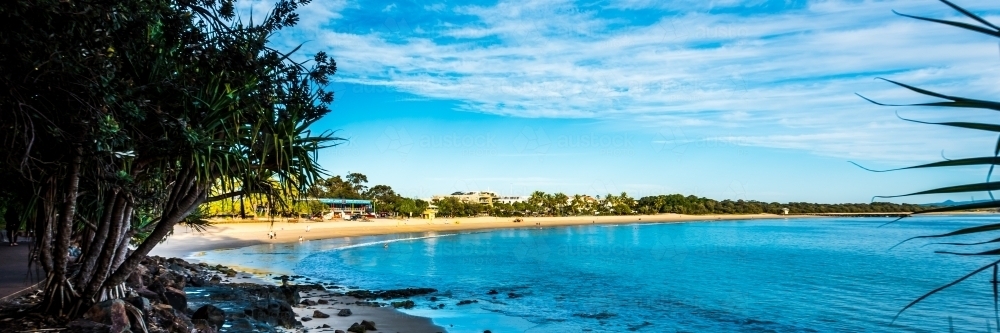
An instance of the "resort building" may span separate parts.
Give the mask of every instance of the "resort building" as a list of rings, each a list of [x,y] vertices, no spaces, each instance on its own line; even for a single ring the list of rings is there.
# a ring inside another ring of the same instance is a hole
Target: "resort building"
[[[527,197],[519,196],[502,196],[497,199],[496,202],[507,204],[512,204],[518,202],[525,202],[527,201]]]
[[[374,213],[374,203],[370,200],[334,198],[308,198],[300,200],[306,200],[317,201],[327,206],[331,214],[326,214],[332,218],[341,218],[358,214],[365,214]]]
[[[432,202],[441,200],[449,197],[453,197],[464,203],[475,203],[488,205],[492,206],[496,202],[499,197],[493,192],[483,191],[477,192],[455,192],[449,195],[436,195],[432,197]]]
[[[421,213],[421,217],[425,219],[429,219],[433,220],[435,217],[438,211],[438,207],[432,204],[431,204]]]

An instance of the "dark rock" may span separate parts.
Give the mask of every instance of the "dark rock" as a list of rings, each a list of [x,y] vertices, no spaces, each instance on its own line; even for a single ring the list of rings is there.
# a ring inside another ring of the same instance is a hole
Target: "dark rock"
[[[329,301],[324,299],[319,299],[318,302],[318,304],[329,304]]]
[[[125,302],[121,300],[112,300],[110,308],[110,319],[111,323],[110,333],[131,333],[131,326],[126,308]]]
[[[438,298],[433,296],[428,299],[433,302],[439,301],[438,300]]]
[[[248,319],[244,318],[235,318],[231,321],[231,325],[229,328],[230,331],[239,332],[245,332],[252,331],[254,328],[252,323]]]
[[[522,295],[511,292],[509,293],[508,294],[508,298],[514,299],[515,298],[520,298]]]
[[[73,332],[88,333],[105,333],[109,331],[109,326],[107,325],[88,320],[81,319],[77,319],[68,323],[67,326],[68,329]]]
[[[373,321],[363,320],[360,324],[366,328],[366,330],[376,331],[377,329],[374,322]]]
[[[196,332],[201,333],[216,333],[219,331],[214,327],[207,321],[203,319],[199,319],[197,320],[192,320]]]
[[[132,297],[124,299],[129,303],[144,313],[148,313],[151,308],[151,304],[148,298],[140,296]]]
[[[165,287],[165,288],[161,297],[170,305],[175,309],[181,311],[185,311],[187,308],[187,298],[186,293],[182,290],[171,287]]]
[[[354,323],[349,327],[347,331],[350,332],[360,333],[364,333],[366,332],[366,328],[358,323]]]
[[[593,319],[598,319],[600,320],[612,318],[617,316],[617,314],[611,313],[605,311],[601,311],[603,312],[592,314],[573,314],[573,316],[577,317]]]
[[[308,317],[305,317],[301,318],[302,323],[303,322],[307,322],[312,320],[312,318]]]
[[[491,295],[496,295],[500,293],[496,290],[492,289],[486,294]]]
[[[306,299],[308,300],[303,300],[299,303],[308,306],[316,306],[318,303],[316,301],[310,300]]]
[[[150,300],[160,300],[160,296],[157,293],[147,289],[139,289],[135,291],[137,292],[139,296],[146,298]]]
[[[318,318],[328,318],[331,316],[318,310],[315,310],[313,314],[313,317]]]
[[[414,307],[415,303],[411,300],[404,300],[406,301],[392,302],[391,304],[393,308],[401,308],[410,309]]]
[[[226,318],[225,311],[209,304],[201,307],[192,315],[192,321],[197,320],[206,320],[211,326],[217,330],[221,330],[225,322]]]
[[[438,292],[436,289],[428,288],[407,288],[405,289],[401,289],[381,291],[355,290],[347,292],[346,295],[361,299],[401,299]]]
[[[338,313],[337,315],[342,317],[351,316],[352,314],[351,310],[349,309],[341,309]]]
[[[445,304],[438,304],[438,309],[443,309],[445,308]]]
[[[297,304],[301,302],[301,296],[299,295],[299,291],[296,286],[288,285],[283,285],[278,288],[283,298],[287,303],[292,304]]]
[[[491,330],[486,330],[482,333],[492,333]]]
[[[345,331],[341,330],[335,330],[335,332],[333,333],[346,333]]]

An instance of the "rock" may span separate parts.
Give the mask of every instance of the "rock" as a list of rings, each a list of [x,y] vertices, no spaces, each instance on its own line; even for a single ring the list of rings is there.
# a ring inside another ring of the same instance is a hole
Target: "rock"
[[[374,322],[373,321],[363,320],[360,324],[366,328],[366,330],[376,331],[377,329]]]
[[[478,303],[478,300],[463,300],[456,304],[460,306],[462,305],[466,305],[476,303]]]
[[[222,282],[222,278],[218,275],[214,275],[209,281],[209,283],[215,285],[215,284],[219,284]]]
[[[225,311],[209,304],[201,307],[192,315],[192,321],[199,320],[204,320],[214,328],[217,330],[221,330],[225,322],[226,318]]]
[[[520,294],[516,294],[516,293],[511,292],[509,293],[508,294],[508,298],[514,299],[515,298],[520,298],[521,296]]]
[[[315,310],[313,314],[313,317],[318,318],[328,318],[331,316],[318,310]]]
[[[144,313],[148,313],[151,309],[151,304],[148,298],[140,296],[132,297],[124,299],[128,302]]]
[[[307,300],[303,300],[299,303],[308,306],[316,306],[318,303],[314,301],[306,299]]]
[[[401,299],[438,292],[436,289],[428,288],[407,288],[405,289],[401,289],[381,291],[355,290],[347,292],[346,295],[361,299]]]
[[[301,297],[296,286],[284,285],[278,288],[282,297],[287,303],[292,304],[299,304],[301,301]]]
[[[77,319],[67,324],[67,328],[72,332],[91,333],[103,333],[108,332],[110,328],[107,325],[88,320],[81,319]]]
[[[110,333],[131,333],[131,326],[126,308],[125,302],[121,300],[112,300],[110,308],[110,318],[111,324]]]
[[[312,320],[312,318],[308,317],[304,317],[300,319],[302,320],[300,321],[307,322]]]
[[[335,332],[333,333],[346,333],[345,331],[341,330],[335,330]]]
[[[358,323],[355,323],[351,325],[351,327],[346,331],[351,332],[360,333],[364,333],[366,332],[366,328]]]
[[[428,299],[432,302],[434,302],[438,301],[438,298],[433,296]]]
[[[186,293],[182,290],[171,287],[166,287],[162,295],[163,299],[175,309],[182,311],[187,311],[187,298]]]
[[[492,333],[491,330],[486,330],[482,333]]]
[[[496,295],[500,293],[497,290],[493,289],[492,289],[486,294],[491,295]]]
[[[235,318],[231,321],[231,325],[229,328],[230,331],[239,332],[245,332],[252,331],[254,328],[252,324],[248,319],[244,318]]]
[[[393,308],[401,308],[410,309],[414,307],[415,303],[411,300],[407,300],[403,301],[397,302],[392,302],[391,304]]]
[[[203,319],[199,319],[197,320],[191,320],[194,326],[197,333],[215,333],[219,331],[214,327],[207,321]]]
[[[318,302],[318,304],[329,304],[329,301],[324,299],[319,299]]]
[[[349,309],[341,309],[338,313],[337,315],[343,317],[351,316],[352,314],[351,310]]]
[[[136,292],[137,292],[139,296],[146,298],[150,300],[158,300],[161,298],[160,297],[157,293],[147,289],[137,289]]]
[[[131,330],[131,324],[128,311],[128,305],[124,300],[117,299],[101,302],[93,305],[83,317],[98,323],[111,326],[109,332],[114,333],[129,333]]]
[[[611,313],[604,311],[601,312],[593,314],[583,314],[577,313],[579,314],[573,314],[573,316],[577,317],[602,320],[611,318],[617,316],[617,314]]]

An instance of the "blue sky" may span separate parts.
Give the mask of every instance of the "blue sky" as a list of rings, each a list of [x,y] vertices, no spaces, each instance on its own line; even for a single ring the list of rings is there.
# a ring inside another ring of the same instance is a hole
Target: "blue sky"
[[[876,195],[890,195],[986,179],[984,168],[870,173],[847,163],[852,160],[874,168],[890,168],[951,158],[990,154],[995,138],[989,134],[910,123],[896,118],[896,114],[926,121],[989,120],[992,112],[874,106],[853,93],[892,103],[923,102],[930,100],[874,78],[884,77],[951,94],[987,99],[997,96],[1000,61],[997,40],[961,30],[896,16],[891,11],[967,22],[944,4],[929,0],[881,1],[664,1],[642,0],[602,1],[378,1],[326,0],[303,7],[301,24],[277,37],[275,43],[289,48],[305,41],[303,56],[322,49],[338,62],[333,113],[317,125],[317,130],[335,130],[349,142],[321,153],[321,162],[331,173],[364,172],[374,184],[388,184],[405,196],[425,198],[435,194],[486,189],[519,196],[535,191],[595,194],[627,192],[634,197],[665,193],[693,194],[719,199],[751,199],[767,201],[866,202]],[[961,5],[996,22],[999,10],[986,1],[957,1]],[[894,201],[935,202],[947,197],[918,197]],[[951,199],[987,198],[984,192]],[[268,4],[255,3],[257,14]]]

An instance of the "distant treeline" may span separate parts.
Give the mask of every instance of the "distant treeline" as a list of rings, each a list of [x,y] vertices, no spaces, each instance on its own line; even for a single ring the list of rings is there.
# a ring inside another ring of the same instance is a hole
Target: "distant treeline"
[[[782,203],[747,200],[717,200],[689,195],[676,194],[648,196],[635,199],[626,193],[591,196],[535,191],[522,202],[507,203],[497,202],[492,205],[485,205],[474,202],[464,202],[454,197],[447,197],[437,200],[424,200],[398,195],[389,185],[377,185],[369,187],[367,176],[359,173],[350,173],[344,177],[335,176],[317,181],[302,197],[313,197],[365,199],[374,201],[376,212],[399,216],[421,216],[432,203],[437,209],[437,216],[448,217],[463,217],[489,215],[506,217],[529,216],[626,215],[672,213],[696,215],[707,214],[758,214],[762,213],[781,214],[786,208],[790,214],[915,212],[935,207],[908,204],[883,203],[822,204],[801,202]],[[207,216],[242,215],[246,210],[251,214],[264,214],[257,209],[263,205],[252,198],[236,199],[216,202],[205,206]],[[296,201],[291,199],[286,201],[296,203],[273,213],[284,215],[300,214],[317,215],[327,211],[328,207],[315,201]]]

